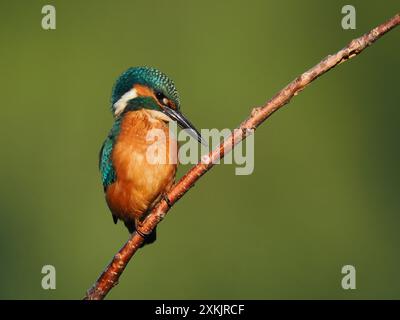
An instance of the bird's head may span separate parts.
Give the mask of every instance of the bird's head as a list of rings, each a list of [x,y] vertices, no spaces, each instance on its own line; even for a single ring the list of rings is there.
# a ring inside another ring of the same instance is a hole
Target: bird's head
[[[133,67],[122,73],[115,83],[112,91],[111,104],[111,108],[115,118],[122,116],[125,112],[143,109],[148,109],[156,112],[159,118],[167,121],[172,120],[176,121],[181,128],[186,129],[189,134],[200,142],[203,143],[200,133],[180,111],[180,104],[179,95],[173,81],[166,75],[157,69],[148,67]]]

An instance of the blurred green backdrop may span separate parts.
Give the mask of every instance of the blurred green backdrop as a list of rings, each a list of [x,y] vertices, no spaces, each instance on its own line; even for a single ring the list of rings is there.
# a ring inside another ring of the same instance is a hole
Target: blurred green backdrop
[[[180,92],[185,112],[199,128],[233,128],[246,117],[253,106],[260,105],[296,76],[323,58],[396,13],[400,7],[398,1],[350,1],[357,9],[357,30],[343,30],[341,9],[348,1],[2,1],[0,7],[2,119],[0,129],[1,148],[0,299],[80,299],[128,236],[123,224],[114,225],[104,199],[97,166],[99,148],[113,121],[108,107],[111,86],[118,75],[129,66],[148,65],[161,69],[174,79]],[[207,174],[173,209],[159,227],[158,242],[137,253],[108,299],[240,298],[253,299],[278,298],[400,298],[400,233],[399,109],[400,29],[389,33],[359,57],[335,69],[319,79],[263,125],[255,135],[255,172],[248,176],[234,176],[234,165],[220,165]],[[41,7],[49,3],[55,5],[57,12],[57,30],[47,31],[41,29]],[[44,291],[41,287],[41,267],[46,264],[55,265],[57,272],[57,290]],[[341,267],[347,264],[355,265],[357,272],[357,290],[341,289]]]

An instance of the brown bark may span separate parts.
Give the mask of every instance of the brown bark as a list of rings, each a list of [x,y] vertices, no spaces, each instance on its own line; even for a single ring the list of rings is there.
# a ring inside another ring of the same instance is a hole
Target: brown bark
[[[244,121],[218,148],[209,153],[209,155],[204,157],[201,162],[189,170],[171,190],[168,194],[170,205],[172,205],[180,199],[194,184],[199,178],[212,168],[215,162],[227,153],[232,150],[235,145],[254,132],[255,129],[280,108],[290,102],[291,98],[296,95],[314,80],[336,66],[356,56],[386,33],[395,27],[400,24],[400,13],[396,15],[384,23],[378,26],[362,36],[351,41],[346,47],[334,54],[328,56],[316,65],[295,79],[279,92],[263,106],[253,109],[249,118]],[[87,292],[85,299],[103,299],[107,294],[118,282],[120,276],[134,254],[138,249],[143,241],[143,237],[136,233],[134,233],[114,257],[95,283]],[[138,233],[149,234],[158,223],[162,220],[169,210],[169,206],[165,200],[161,200],[148,216]]]

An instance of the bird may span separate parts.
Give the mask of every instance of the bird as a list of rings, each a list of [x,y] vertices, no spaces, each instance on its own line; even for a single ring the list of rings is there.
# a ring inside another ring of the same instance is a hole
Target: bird
[[[143,222],[154,206],[163,198],[170,204],[166,194],[174,184],[177,168],[177,156],[178,150],[176,140],[169,132],[169,122],[174,121],[191,136],[201,143],[205,143],[199,132],[189,120],[182,114],[179,95],[174,83],[167,75],[155,68],[142,66],[129,68],[118,77],[112,89],[111,98],[111,109],[114,119],[114,123],[101,148],[99,156],[99,168],[106,201],[115,224],[121,219],[130,233],[136,232],[144,238],[142,246],[152,243],[157,239],[155,227],[151,233],[146,235],[140,232]],[[149,139],[149,132],[160,130],[167,139],[157,139],[158,154],[164,155],[165,159],[173,161],[149,161],[148,154],[149,146],[154,144],[154,140]]]

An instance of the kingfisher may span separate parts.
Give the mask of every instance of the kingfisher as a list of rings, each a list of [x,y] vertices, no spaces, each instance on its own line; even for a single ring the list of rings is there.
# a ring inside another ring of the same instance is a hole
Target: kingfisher
[[[191,136],[201,143],[203,142],[199,132],[180,110],[180,102],[179,95],[174,83],[168,76],[157,69],[149,67],[132,67],[123,72],[116,81],[113,87],[111,97],[111,108],[114,118],[114,123],[100,150],[99,161],[99,167],[106,200],[114,221],[122,220],[130,233],[137,232],[144,237],[143,245],[153,243],[156,239],[156,228],[148,235],[144,235],[138,231],[144,220],[158,201],[163,198],[169,203],[166,194],[174,184],[177,167],[177,156],[178,152],[176,140],[169,131],[169,122],[174,121]],[[153,146],[157,139],[157,151],[169,161],[149,161],[148,153],[149,147]],[[149,132],[161,132],[165,135],[165,139],[149,138]]]

